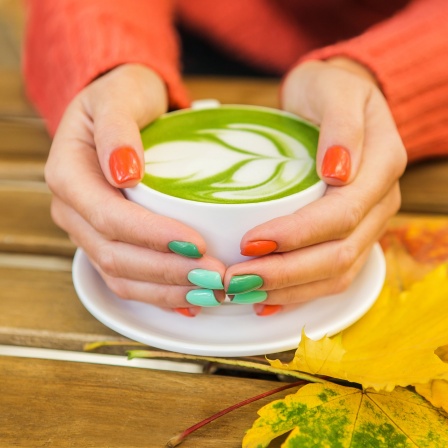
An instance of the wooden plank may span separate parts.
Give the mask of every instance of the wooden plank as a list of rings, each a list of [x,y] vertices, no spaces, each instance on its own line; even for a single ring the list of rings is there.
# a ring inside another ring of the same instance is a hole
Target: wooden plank
[[[4,116],[15,117],[19,116],[24,117],[36,117],[37,115],[35,111],[29,102],[25,94],[23,82],[20,70],[16,69],[0,69],[0,116]]]
[[[71,274],[71,258],[36,256],[28,256],[0,253],[0,344],[73,350],[83,350],[85,343],[109,340],[127,340],[99,322],[86,310],[79,300],[73,286]]]
[[[2,30],[2,34],[4,38],[8,43],[15,53],[18,66],[20,65],[20,55],[23,43],[25,24],[25,6],[23,0],[0,0],[0,27]]]
[[[20,158],[33,157],[44,162],[48,156],[51,144],[51,140],[44,126],[43,120],[37,119],[13,119],[7,120],[0,117],[0,134],[2,137],[0,140],[0,159],[7,156]]]
[[[129,447],[162,448],[170,438],[187,428],[219,411],[240,401],[276,388],[282,385],[275,382],[169,372],[152,371],[122,367],[94,365],[36,359],[0,358],[0,438],[0,446],[36,446],[100,448]],[[256,411],[262,406],[295,390],[291,389],[266,398],[234,411],[199,430],[186,439],[181,446],[187,448],[217,447],[224,448],[239,448],[245,432],[257,417]]]
[[[224,104],[245,104],[279,108],[278,91],[280,81],[276,79],[240,78],[205,77],[197,76],[185,77],[185,83],[191,95],[192,99],[196,100],[203,99],[216,99]]]
[[[20,68],[20,54],[23,40],[24,18],[24,12],[22,2],[15,0],[2,0],[0,3],[0,68]]]
[[[448,214],[448,158],[440,159],[430,160],[409,166],[401,180],[402,203],[401,210],[408,212],[433,213],[441,213]]]
[[[8,156],[4,157],[0,157],[0,177],[1,181],[37,181],[44,182],[44,173],[45,161],[37,159],[33,157],[19,157]]]
[[[54,224],[50,215],[51,193],[43,182],[14,183],[2,181],[0,185],[0,207],[2,214],[0,221],[0,251],[66,255],[70,256],[74,255],[75,247],[68,238],[67,234]]]

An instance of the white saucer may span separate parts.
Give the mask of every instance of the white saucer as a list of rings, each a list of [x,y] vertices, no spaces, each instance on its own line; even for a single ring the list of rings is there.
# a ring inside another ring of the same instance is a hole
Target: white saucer
[[[297,348],[301,335],[301,330],[305,326],[306,334],[313,339],[318,339],[326,335],[330,336],[351,325],[369,310],[380,293],[385,277],[385,260],[380,246],[376,243],[364,267],[348,290],[341,294],[321,298],[304,304],[285,307],[282,312],[266,317],[260,317],[255,314],[251,305],[236,305],[227,303],[215,308],[204,308],[196,318],[188,318],[169,310],[165,310],[147,304],[120,299],[109,290],[82,250],[78,249],[73,260],[73,281],[77,294],[88,311],[106,326],[131,339],[161,349],[188,354],[212,356],[243,356],[260,355],[284,351]]]

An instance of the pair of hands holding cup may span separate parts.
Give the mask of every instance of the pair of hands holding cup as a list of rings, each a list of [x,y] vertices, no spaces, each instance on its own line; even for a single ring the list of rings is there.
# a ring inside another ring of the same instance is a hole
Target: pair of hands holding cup
[[[167,111],[167,95],[163,81],[150,69],[134,64],[120,66],[91,83],[69,105],[55,135],[45,171],[46,180],[53,193],[52,216],[55,222],[68,233],[73,242],[83,249],[109,288],[120,297],[180,310],[183,314],[193,316],[201,309],[186,301],[187,294],[195,287],[188,278],[189,272],[200,269],[219,273],[225,289],[213,291],[217,301],[222,301],[232,280],[248,275],[262,279],[261,290],[268,292],[266,300],[254,306],[258,315],[267,315],[282,305],[307,301],[320,296],[341,292],[348,287],[365,262],[372,246],[382,234],[389,218],[398,210],[400,202],[398,180],[406,165],[406,153],[386,102],[370,73],[357,63],[340,57],[325,62],[313,61],[299,65],[288,74],[282,88],[282,108],[320,126],[317,165],[318,173],[328,186],[325,196],[290,215],[269,221],[247,232],[240,243],[244,254],[255,247],[255,254],[271,253],[226,268],[222,262],[208,255],[205,241],[196,231],[175,220],[155,214],[124,198],[121,188],[134,186],[141,180],[144,164],[140,129]],[[189,242],[203,255],[198,258],[184,257],[170,250],[173,241]]]

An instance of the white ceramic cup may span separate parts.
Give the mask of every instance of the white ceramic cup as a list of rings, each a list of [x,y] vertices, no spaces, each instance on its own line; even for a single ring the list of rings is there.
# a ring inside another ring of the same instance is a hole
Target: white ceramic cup
[[[323,181],[319,180],[311,186],[294,194],[275,199],[261,202],[243,203],[216,203],[202,202],[176,197],[157,191],[141,182],[136,187],[123,190],[125,195],[130,200],[157,214],[175,219],[189,226],[199,232],[205,240],[207,245],[207,254],[217,258],[227,266],[250,259],[240,254],[240,242],[245,233],[256,226],[275,218],[291,214],[301,208],[323,196],[327,186]],[[216,102],[207,101],[205,102],[198,102],[191,108],[195,110],[206,107],[221,107]],[[281,114],[287,114],[286,112],[263,108],[258,108]],[[253,109],[257,109],[256,106],[249,106]]]

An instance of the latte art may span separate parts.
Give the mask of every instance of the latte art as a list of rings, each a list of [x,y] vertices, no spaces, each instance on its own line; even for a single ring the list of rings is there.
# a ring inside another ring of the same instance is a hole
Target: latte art
[[[233,114],[223,113],[224,107],[216,110],[197,111],[196,114],[205,114],[206,120],[197,119],[194,126],[185,124],[179,129],[173,121],[171,125],[172,132],[165,134],[165,139],[159,138],[161,133],[152,134],[150,125],[145,139],[145,183],[152,188],[169,195],[201,202],[242,203],[266,201],[289,195],[308,187],[318,180],[315,170],[314,154],[311,145],[306,146],[294,133],[291,123],[280,125],[275,123],[257,124],[253,117],[247,122],[238,122]],[[313,135],[317,143],[317,131],[313,128],[307,128],[308,134]],[[159,123],[163,124],[163,118],[154,123],[155,132]],[[217,114],[216,120],[211,119],[212,114]]]

